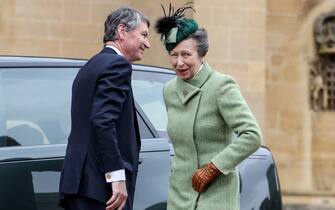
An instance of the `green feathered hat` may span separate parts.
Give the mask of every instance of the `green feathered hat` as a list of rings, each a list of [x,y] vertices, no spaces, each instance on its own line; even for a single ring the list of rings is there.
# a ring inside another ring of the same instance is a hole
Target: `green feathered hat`
[[[164,16],[158,19],[155,26],[157,33],[161,34],[161,39],[163,42],[167,51],[171,51],[176,45],[185,39],[191,34],[195,32],[198,28],[197,24],[194,20],[185,18],[184,15],[185,10],[190,9],[194,11],[192,7],[187,5],[191,4],[189,3],[185,4],[185,6],[178,9],[174,12],[174,8],[172,7],[170,3],[168,16],[163,6],[162,5]]]

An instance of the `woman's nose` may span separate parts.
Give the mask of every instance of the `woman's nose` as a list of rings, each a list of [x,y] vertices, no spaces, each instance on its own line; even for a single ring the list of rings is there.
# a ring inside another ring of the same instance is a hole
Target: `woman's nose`
[[[184,64],[181,58],[179,56],[177,59],[177,66],[179,67],[183,65]]]

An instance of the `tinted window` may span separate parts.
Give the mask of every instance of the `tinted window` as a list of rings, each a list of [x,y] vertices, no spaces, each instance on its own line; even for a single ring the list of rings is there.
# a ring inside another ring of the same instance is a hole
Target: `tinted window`
[[[77,68],[12,68],[8,69],[0,69],[0,146],[21,145],[25,146],[32,145],[51,144],[66,143],[70,127],[70,115],[71,91],[72,82],[78,70]]]
[[[78,68],[0,68],[0,146],[14,146],[18,145],[25,146],[47,144],[55,144],[66,143],[70,130],[70,121],[71,89],[73,80],[78,72]],[[173,74],[136,71],[135,70],[133,80],[134,97],[157,130],[166,131],[167,117],[162,92],[163,86],[165,82],[173,78]],[[142,138],[153,138],[152,134],[141,118],[139,124]]]
[[[154,138],[154,136],[151,132],[148,127],[145,123],[141,116],[137,113],[138,124],[140,133],[141,140],[146,139]]]
[[[150,121],[158,131],[166,131],[167,121],[167,115],[163,97],[163,87],[165,83],[173,78],[175,74],[160,73],[154,72],[134,71],[133,74],[132,86],[133,88],[134,96],[137,102],[141,107]]]

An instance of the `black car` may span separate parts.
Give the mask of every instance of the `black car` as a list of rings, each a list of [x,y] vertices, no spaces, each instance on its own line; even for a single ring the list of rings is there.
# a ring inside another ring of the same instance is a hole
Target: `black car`
[[[70,129],[70,114],[71,88],[73,80],[80,67],[84,65],[86,60],[52,58],[0,56],[0,210],[53,210],[57,209],[59,179]],[[133,65],[132,83],[136,106],[142,144],[134,207],[135,210],[162,210],[166,208],[167,192],[171,158],[173,158],[173,151],[166,132],[167,116],[162,95],[163,84],[176,75],[170,70],[162,68],[142,65]],[[241,184],[241,210],[282,210],[280,186],[275,164],[270,150],[262,146],[259,150],[239,165]]]

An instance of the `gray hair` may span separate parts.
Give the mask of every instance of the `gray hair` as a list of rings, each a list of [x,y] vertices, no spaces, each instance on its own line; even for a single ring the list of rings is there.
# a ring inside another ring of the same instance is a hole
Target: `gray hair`
[[[206,56],[207,53],[209,48],[208,37],[207,32],[204,28],[200,28],[195,31],[195,32],[188,36],[188,38],[190,38],[194,39],[197,43],[197,51],[200,57],[202,57]]]
[[[129,7],[122,7],[118,9],[109,14],[104,24],[105,28],[104,36],[103,38],[103,42],[105,43],[109,41],[115,41],[117,38],[117,28],[119,24],[124,24],[126,28],[126,31],[131,31],[133,30],[140,25],[141,22],[146,23],[148,27],[150,26],[150,22],[148,17],[147,17],[139,11],[133,8]]]

